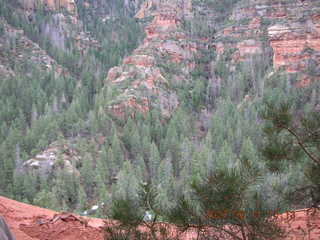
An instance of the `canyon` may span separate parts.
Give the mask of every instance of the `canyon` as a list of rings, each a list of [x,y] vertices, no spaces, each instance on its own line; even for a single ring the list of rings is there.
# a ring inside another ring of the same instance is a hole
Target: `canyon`
[[[195,21],[196,15],[206,11],[207,25],[219,15],[214,9],[207,9],[198,4],[191,1],[149,1],[144,2],[135,17],[140,20],[150,17],[154,18],[145,28],[145,40],[129,57],[125,58],[122,65],[111,69],[106,79],[106,83],[110,82],[120,90],[119,97],[121,102],[112,103],[107,107],[117,116],[122,118],[128,109],[135,109],[145,114],[153,104],[161,107],[163,114],[168,117],[173,110],[180,104],[175,92],[165,87],[166,83],[190,81],[190,74],[197,66],[194,59],[204,57],[199,54],[201,49],[213,49],[218,57],[226,53],[225,49],[232,50],[232,65],[242,62],[247,62],[255,56],[259,56],[269,61],[273,65],[275,72],[283,70],[288,73],[298,74],[297,85],[302,86],[319,79],[320,74],[319,63],[320,50],[319,19],[319,5],[314,1],[280,1],[275,3],[267,0],[261,1],[249,1],[245,4],[236,4],[227,20],[230,22],[226,24],[220,23],[218,27],[213,24],[212,28],[217,28],[217,32],[209,37],[191,37],[189,32],[182,25],[182,21]],[[158,65],[164,62],[176,66],[179,71],[179,76],[174,74],[166,78],[164,75],[167,70]],[[313,72],[308,71],[310,65],[313,65]],[[125,83],[129,86],[124,88],[120,85]],[[144,95],[139,88],[144,89]],[[229,66],[231,70],[235,67]]]
[[[134,167],[141,164],[133,177],[142,181],[146,175],[151,182],[151,171],[168,171],[179,186],[184,184],[182,177],[191,175],[195,178],[221,156],[216,154],[225,152],[226,162],[233,157],[237,162],[247,149],[258,162],[258,151],[263,140],[258,112],[254,107],[277,82],[284,78],[289,78],[285,90],[292,89],[305,89],[320,81],[320,5],[318,0],[230,0],[221,8],[217,1],[185,0],[86,1],[64,0],[18,0],[6,2],[13,16],[8,16],[2,11],[0,17],[0,72],[2,93],[10,92],[11,96],[1,100],[0,140],[6,141],[0,149],[4,153],[0,159],[0,175],[0,188],[8,187],[10,193],[3,191],[9,197],[15,195],[19,201],[32,202],[43,185],[35,183],[41,178],[48,182],[46,197],[68,184],[56,184],[61,172],[74,177],[81,191],[68,188],[68,198],[61,208],[65,208],[68,200],[72,209],[82,212],[93,204],[99,204],[106,199],[101,199],[108,191],[112,192],[124,172],[123,166],[130,163]],[[18,240],[45,239],[102,240],[105,220],[83,217],[70,213],[47,210],[0,196],[0,214],[5,217]],[[287,239],[317,239],[319,235],[319,211],[311,208],[279,214],[279,223],[288,233]],[[314,89],[301,99],[314,107],[318,104],[320,92]],[[33,192],[28,195],[22,178],[28,175]],[[21,81],[27,81],[33,86],[24,93],[22,87]],[[245,138],[251,138],[252,144],[244,150]],[[163,190],[162,183],[154,187]],[[88,201],[80,204],[80,197]],[[159,162],[152,165],[154,159]],[[297,209],[306,207],[298,205]]]

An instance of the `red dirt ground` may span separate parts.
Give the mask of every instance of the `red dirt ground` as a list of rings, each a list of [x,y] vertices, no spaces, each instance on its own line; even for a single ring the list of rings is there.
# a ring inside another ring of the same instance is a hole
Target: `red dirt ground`
[[[103,233],[102,229],[104,225],[103,219],[87,218],[80,217],[69,213],[60,213],[19,202],[6,198],[0,196],[0,215],[4,217],[17,240],[103,240]],[[280,215],[279,218],[281,225],[285,228],[288,235],[284,240],[320,240],[320,211],[310,210],[300,210]],[[187,235],[185,239],[192,239],[192,237]]]
[[[102,228],[104,224],[103,219],[86,218],[78,217],[78,216],[66,213],[59,213],[49,210],[22,203],[6,198],[0,196],[0,215],[4,217],[17,240],[92,240],[103,240],[103,233]]]

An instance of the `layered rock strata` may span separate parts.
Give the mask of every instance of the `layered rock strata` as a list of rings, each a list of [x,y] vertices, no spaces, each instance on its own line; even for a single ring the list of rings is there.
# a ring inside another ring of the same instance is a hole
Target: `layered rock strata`
[[[158,108],[164,116],[170,116],[171,112],[178,106],[178,100],[176,94],[168,85],[179,82],[188,81],[188,77],[193,65],[193,57],[196,53],[196,46],[183,31],[181,27],[181,18],[187,11],[187,15],[191,15],[191,1],[148,1],[143,4],[141,10],[136,14],[136,18],[141,19],[147,17],[153,17],[153,19],[145,28],[146,36],[142,44],[133,52],[131,56],[125,58],[121,66],[114,67],[109,72],[106,79],[106,84],[110,85],[118,91],[116,98],[111,102],[108,103],[108,109],[116,116],[122,118],[129,112],[129,114],[138,111],[143,114],[147,112],[152,108]],[[168,69],[171,69],[172,73],[168,77]]]
[[[267,46],[271,47],[273,54],[272,59],[273,65],[276,70],[283,69],[289,73],[299,73],[303,75],[299,79],[308,79],[320,77],[319,61],[320,51],[320,5],[313,0],[303,1],[296,0],[292,1],[251,1],[245,6],[241,1],[235,9],[229,19],[233,24],[220,30],[217,34],[214,46],[219,57],[227,49],[233,48],[235,51],[232,58],[237,62],[256,54],[264,54]]]

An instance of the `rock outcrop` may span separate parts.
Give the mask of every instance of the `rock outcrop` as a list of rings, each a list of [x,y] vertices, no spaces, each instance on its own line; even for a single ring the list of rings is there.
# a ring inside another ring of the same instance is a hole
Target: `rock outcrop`
[[[173,82],[179,82],[188,81],[189,74],[193,65],[193,57],[197,52],[196,46],[191,40],[183,31],[181,27],[181,20],[185,13],[191,16],[191,1],[171,1],[146,1],[142,6],[141,10],[136,14],[136,18],[154,17],[153,19],[145,28],[146,36],[142,44],[134,51],[132,55],[124,59],[122,65],[115,67],[110,70],[106,79],[107,84],[118,90],[119,93],[113,101],[108,103],[108,109],[116,116],[122,118],[128,113],[131,114],[136,111],[144,114],[154,107],[159,109],[163,115],[168,117],[178,104],[178,100],[176,94],[169,86]],[[172,67],[171,78],[165,76]],[[176,72],[173,68],[177,69]]]
[[[25,20],[28,21],[31,25],[35,24],[35,26],[41,34],[41,38],[46,38],[57,49],[65,51],[70,50],[70,45],[78,50],[84,55],[90,48],[97,48],[99,44],[88,32],[84,31],[84,26],[78,15],[77,5],[75,0],[18,0],[20,4],[19,6],[13,6],[18,15],[25,15]],[[43,18],[41,22],[36,22],[37,20],[36,13],[39,8],[46,10],[46,18]]]
[[[31,40],[25,35],[23,30],[16,29],[7,23],[4,19],[0,18],[3,25],[3,33],[0,37],[0,76],[5,77],[14,76],[19,69],[14,67],[16,66],[23,67],[25,75],[28,71],[31,75],[32,67],[31,69],[30,64],[41,72],[46,73],[53,71],[57,77],[61,75],[70,76],[70,74],[67,69],[61,66],[42,49],[36,43]]]
[[[305,1],[296,0],[292,1],[274,1],[265,0],[261,1],[249,1],[245,4],[240,1],[238,5],[234,7],[233,11],[229,18],[230,24],[226,27],[222,27],[215,36],[213,46],[216,50],[218,57],[222,55],[226,49],[234,49],[232,57],[235,63],[246,60],[255,55],[260,55],[264,58],[269,58],[269,53],[272,49],[272,55],[270,60],[276,70],[282,69],[289,73],[298,73],[302,82],[309,82],[312,80],[319,79],[320,73],[319,65],[320,47],[320,13],[320,5],[313,0]]]
[[[239,62],[252,61],[252,58],[258,56],[266,62],[271,62],[276,70],[283,68],[287,73],[299,73],[299,79],[305,84],[320,76],[319,61],[320,40],[319,35],[319,6],[313,1],[271,1],[267,0],[259,1],[239,1],[230,12],[227,24],[214,22],[221,16],[216,11],[214,5],[211,9],[200,1],[192,7],[192,1],[168,1],[147,0],[142,5],[135,17],[139,19],[153,17],[153,21],[145,27],[146,36],[143,43],[134,51],[132,55],[124,59],[123,64],[110,70],[106,81],[119,90],[119,94],[114,101],[108,104],[108,109],[114,112],[118,117],[124,115],[127,105],[144,113],[148,111],[150,107],[159,106],[163,114],[169,116],[171,111],[177,107],[178,101],[174,91],[166,86],[174,83],[188,81],[192,70],[196,65],[193,58],[200,55],[198,49],[215,49],[218,60],[222,54],[231,54],[232,61],[227,65],[234,66]],[[191,20],[195,14],[206,16],[208,28],[217,29],[216,33],[203,37],[193,37],[181,27],[182,19]],[[170,71],[174,72],[178,69],[179,74],[172,73],[168,79],[167,75]],[[235,71],[236,67],[230,67],[231,71]],[[169,103],[168,98],[176,100]]]
[[[275,68],[283,67],[289,72],[295,72],[302,71],[306,69],[307,60],[313,58],[311,57],[320,55],[320,22],[318,21],[313,22],[311,18],[310,23],[311,27],[308,29],[305,24],[298,23],[294,23],[290,25],[274,25],[268,28],[269,39],[274,52],[273,62]],[[319,16],[320,19],[320,13]]]
[[[50,145],[47,149],[42,152],[37,154],[34,158],[30,159],[23,163],[22,169],[18,169],[21,171],[29,171],[36,172],[40,175],[44,177],[48,177],[50,175],[54,173],[54,169],[59,168],[63,168],[68,172],[75,175],[80,176],[80,174],[75,165],[80,163],[80,157],[76,151],[65,144],[61,145],[56,142]]]

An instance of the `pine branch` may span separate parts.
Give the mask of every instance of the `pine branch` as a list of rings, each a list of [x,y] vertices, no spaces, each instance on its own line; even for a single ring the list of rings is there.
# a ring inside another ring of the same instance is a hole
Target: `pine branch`
[[[314,161],[317,165],[320,165],[320,159],[319,159],[310,152],[307,149],[304,144],[301,140],[296,132],[290,128],[285,126],[280,123],[279,122],[279,127],[284,129],[288,131],[290,134],[294,136],[297,141],[298,144],[301,148],[307,155],[310,159]]]

